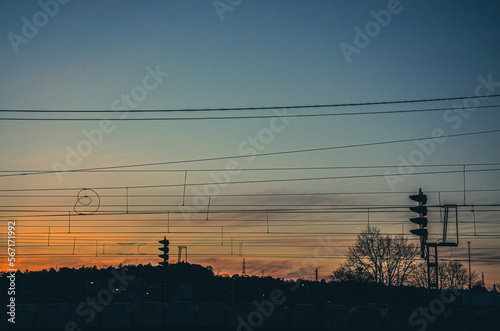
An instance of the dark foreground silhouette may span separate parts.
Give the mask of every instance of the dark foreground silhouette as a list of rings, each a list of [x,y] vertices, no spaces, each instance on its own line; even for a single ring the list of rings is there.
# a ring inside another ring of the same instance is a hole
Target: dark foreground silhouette
[[[378,284],[349,282],[337,283],[307,281],[303,280],[286,281],[269,277],[215,276],[211,268],[179,262],[166,268],[148,265],[132,265],[116,269],[110,267],[105,269],[90,268],[50,270],[49,271],[16,273],[16,292],[14,305],[3,295],[2,304],[7,310],[1,317],[1,329],[96,330],[285,330],[293,329],[316,330],[498,330],[499,300],[497,293],[489,293],[483,288],[476,288],[473,294],[456,290],[443,290],[429,293],[426,289],[411,287],[389,287]],[[1,277],[3,289],[8,287],[8,279],[6,273]]]

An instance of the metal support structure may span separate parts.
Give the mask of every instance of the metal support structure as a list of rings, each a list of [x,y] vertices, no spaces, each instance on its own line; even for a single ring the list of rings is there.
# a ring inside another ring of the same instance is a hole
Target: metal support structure
[[[440,288],[439,287],[438,247],[442,246],[449,247],[454,247],[458,246],[459,241],[458,228],[458,216],[457,205],[444,205],[444,211],[443,228],[442,241],[437,243],[426,243],[427,251],[426,262],[427,260],[428,280],[428,288],[431,290]],[[450,212],[450,209],[455,209],[455,215],[456,237],[456,242],[448,242],[447,237],[448,224]],[[434,247],[434,256],[431,262],[431,247]],[[434,277],[432,277],[432,269],[434,272]],[[434,278],[434,281],[431,279]]]
[[[208,222],[209,214],[211,199],[211,196],[209,196],[207,207],[206,218],[206,219]]]
[[[471,286],[471,266],[470,249],[470,243],[472,242],[468,241],[468,257],[469,273],[469,289],[470,291],[472,287]]]
[[[187,170],[185,171],[184,186],[183,195],[182,202],[182,206],[186,205],[185,204],[185,194],[186,190],[187,176]]]
[[[443,205],[444,209],[443,232],[442,242],[443,246],[458,246],[459,241],[458,230],[458,214],[457,205]],[[455,210],[455,215],[456,237],[456,241],[455,243],[451,243],[447,242],[447,232],[448,228],[449,212],[450,208]]]
[[[182,262],[181,261],[182,256],[182,252],[184,249],[185,255],[185,261],[183,262],[187,263],[188,262],[187,259],[187,246],[178,246],[178,263]]]
[[[438,268],[438,244],[432,243],[427,243],[426,247],[427,249],[426,257],[427,265],[428,287],[428,289],[433,290],[437,290],[439,287],[439,280],[438,275],[439,277]],[[434,247],[434,252],[432,262],[431,259],[431,247]],[[434,281],[433,281],[431,276],[432,276],[431,270],[434,270]]]
[[[411,233],[420,237],[421,249],[421,258],[425,258],[427,266],[427,272],[428,290],[437,290],[439,286],[438,246],[453,247],[458,246],[459,242],[458,213],[457,205],[449,204],[440,206],[440,216],[441,214],[441,209],[444,208],[443,227],[442,240],[438,242],[432,243],[427,242],[428,232],[426,228],[428,223],[426,216],[427,214],[427,207],[425,206],[427,202],[427,196],[425,196],[420,188],[418,194],[409,196],[411,200],[418,202],[418,206],[410,207],[410,210],[419,214],[419,216],[415,218],[410,218],[411,222],[419,225],[419,229],[410,230]],[[449,242],[447,237],[449,216],[450,216],[450,209],[455,210],[456,242]],[[464,204],[465,202],[465,185],[464,187]],[[432,247],[434,252],[432,253]]]

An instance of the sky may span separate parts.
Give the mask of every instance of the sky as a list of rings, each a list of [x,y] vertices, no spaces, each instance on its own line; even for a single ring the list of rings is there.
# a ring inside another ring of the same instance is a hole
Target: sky
[[[324,279],[343,261],[343,253],[368,222],[388,235],[403,234],[413,242],[409,195],[421,189],[428,194],[430,242],[442,237],[440,204],[458,204],[459,247],[443,249],[439,257],[466,260],[470,240],[473,270],[484,273],[486,284],[500,283],[499,220],[500,187],[499,122],[498,98],[484,96],[500,94],[500,24],[498,20],[500,5],[495,1],[380,1],[230,0],[114,1],[0,1],[0,142],[0,197],[3,247],[7,241],[7,221],[16,221],[16,268],[35,270],[52,267],[130,263],[158,263],[156,241],[167,235],[171,243],[171,262],[177,261],[177,246],[188,246],[188,262],[210,265],[220,274],[240,273],[243,257],[249,274],[279,276],[299,275],[309,279],[315,267]],[[475,97],[468,99],[342,107],[224,111],[191,111],[203,109],[349,104],[452,98]],[[107,172],[57,172],[53,171],[111,167]],[[397,113],[352,115],[354,112],[407,111]],[[185,110],[176,112],[132,113],[137,110]],[[51,111],[101,111],[92,113],[47,113]],[[1,255],[0,266],[7,269],[7,255]],[[284,115],[321,115],[329,115],[291,118]],[[450,227],[448,234],[452,239],[456,228]],[[143,164],[121,169],[112,167]],[[411,112],[438,108],[444,110]]]

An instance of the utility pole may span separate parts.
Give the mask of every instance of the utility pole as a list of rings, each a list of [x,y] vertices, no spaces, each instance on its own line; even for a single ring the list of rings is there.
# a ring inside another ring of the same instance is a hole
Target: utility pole
[[[468,255],[469,271],[469,292],[471,289],[471,266],[470,249],[470,243],[472,242],[468,241]]]
[[[412,211],[418,213],[418,217],[409,219],[411,222],[419,225],[419,228],[410,230],[411,233],[420,237],[421,254],[421,258],[425,258],[426,248],[426,243],[428,235],[428,231],[426,228],[428,224],[427,216],[428,208],[426,207],[427,201],[427,195],[423,194],[421,187],[418,194],[416,195],[409,196],[411,200],[418,202],[417,206],[408,208]]]
[[[315,271],[315,277],[317,283],[318,281],[318,268],[316,268]]]
[[[167,302],[167,270],[169,262],[168,263],[169,257],[169,240],[164,236],[163,240],[160,240],[157,242],[163,245],[157,249],[159,249],[163,253],[157,256],[163,259],[159,263],[163,268],[163,298],[164,302]]]
[[[169,250],[169,239],[168,241],[164,235],[164,239],[162,240],[157,241],[164,246],[162,246],[159,248],[158,249],[163,253],[157,256],[163,259],[163,261],[159,262],[159,264],[166,268],[168,266],[169,254],[168,256]]]

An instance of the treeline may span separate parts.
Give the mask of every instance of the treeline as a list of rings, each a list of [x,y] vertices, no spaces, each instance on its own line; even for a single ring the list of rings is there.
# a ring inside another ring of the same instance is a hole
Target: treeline
[[[215,276],[211,267],[205,267],[195,264],[180,263],[169,265],[166,271],[162,266],[144,265],[128,265],[115,269],[111,267],[100,269],[96,267],[65,268],[36,271],[16,272],[17,291],[15,300],[19,303],[53,303],[57,302],[78,303],[84,301],[88,297],[95,297],[99,290],[108,284],[117,272],[134,279],[128,282],[127,290],[112,298],[117,302],[131,302],[185,300],[197,302],[222,302],[230,306],[234,302],[260,302],[269,298],[273,290],[280,290],[286,299],[286,305],[293,305],[297,303],[311,303],[320,308],[327,304],[358,305],[375,303],[381,305],[404,305],[412,307],[424,304],[426,300],[426,289],[412,286],[388,286],[381,283],[348,281],[342,282],[319,282],[304,280],[286,281],[270,277]],[[2,288],[7,284],[6,274],[1,276]]]
[[[121,291],[116,270],[112,267],[104,268],[91,267],[50,269],[51,270],[16,272],[16,302],[21,303],[78,303],[97,296],[100,290],[111,291],[116,302],[170,301],[222,302],[230,306],[233,302],[249,302],[267,300],[273,291],[278,290],[286,297],[287,305],[299,303],[311,303],[321,308],[326,304],[359,305],[366,304],[420,306],[429,299],[427,289],[427,267],[418,257],[419,248],[401,236],[382,236],[379,229],[374,227],[368,227],[359,233],[356,242],[347,249],[345,262],[332,272],[329,281],[316,282],[304,280],[287,281],[269,277],[214,275],[213,268],[194,264],[183,263],[171,264],[166,267],[146,264],[119,266],[120,272],[128,275],[125,291]],[[469,282],[475,284],[473,292],[487,292],[482,283],[477,281],[477,273],[472,271],[470,280],[468,271],[461,262],[451,260],[446,262],[440,262],[439,273],[439,288],[468,289]],[[4,289],[8,287],[7,274],[3,274],[0,280]],[[2,291],[1,304],[6,303],[5,291]],[[110,288],[111,284],[115,284],[116,289]]]

